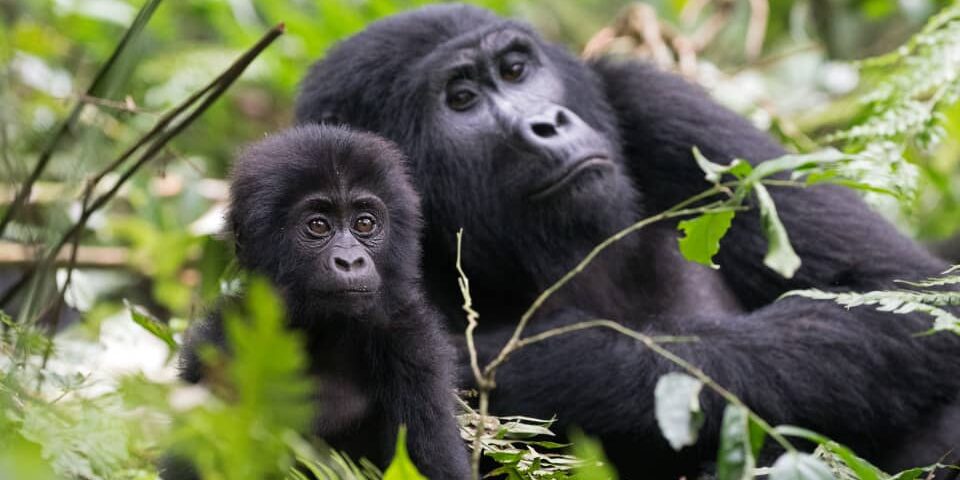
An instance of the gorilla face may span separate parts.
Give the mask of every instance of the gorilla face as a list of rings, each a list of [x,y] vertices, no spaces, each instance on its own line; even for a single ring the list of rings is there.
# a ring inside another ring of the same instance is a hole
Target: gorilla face
[[[537,203],[577,194],[590,198],[616,175],[615,154],[604,136],[564,105],[566,91],[556,68],[532,35],[520,29],[495,27],[453,39],[424,60],[422,68],[429,73],[425,87],[429,94],[430,122],[435,126],[430,135],[442,134],[457,152],[475,151],[488,153],[482,161],[490,161],[491,194],[516,200]]]
[[[616,121],[594,73],[562,48],[545,42],[527,27],[469,6],[436,6],[386,19],[341,43],[311,69],[297,104],[298,122],[338,121],[384,135],[399,144],[413,164],[415,182],[423,197],[428,239],[453,239],[453,232],[462,227],[470,240],[464,244],[464,258],[476,275],[526,274],[529,278],[552,278],[595,244],[634,221],[638,211],[638,196],[624,170]],[[454,243],[445,241],[430,248],[450,250]],[[531,251],[542,252],[530,259]]]
[[[279,246],[299,261],[300,275],[309,294],[321,296],[353,313],[371,303],[379,291],[382,279],[377,266],[382,262],[382,247],[387,241],[387,210],[380,198],[362,189],[348,190],[334,188],[329,190],[321,189],[297,202],[287,213],[287,229],[292,233],[285,237],[289,245]]]
[[[332,127],[321,128],[315,125],[282,132],[247,148],[237,161],[232,175],[230,221],[238,242],[238,260],[243,267],[268,277],[287,296],[288,304],[302,311],[290,318],[325,318],[331,315],[356,317],[406,294],[396,286],[418,281],[419,237],[419,201],[408,182],[401,155],[393,145],[374,136]]]

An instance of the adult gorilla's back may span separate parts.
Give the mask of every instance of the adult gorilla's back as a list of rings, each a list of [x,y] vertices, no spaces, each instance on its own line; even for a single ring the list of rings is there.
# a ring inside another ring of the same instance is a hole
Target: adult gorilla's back
[[[385,19],[337,46],[307,74],[296,109],[299,122],[342,122],[382,134],[403,146],[413,163],[414,177],[423,196],[426,221],[424,271],[429,294],[454,326],[463,326],[454,267],[454,230],[464,227],[464,263],[482,319],[477,346],[486,359],[500,347],[528,303],[606,236],[646,215],[654,213],[709,187],[690,154],[695,145],[716,162],[742,157],[756,162],[782,155],[782,147],[681,79],[637,62],[584,64],[558,46],[544,42],[526,26],[469,6],[435,6]],[[596,317],[613,319],[651,334],[697,335],[701,341],[669,347],[733,391],[770,422],[796,424],[823,432],[888,468],[933,461],[958,444],[955,433],[937,423],[950,416],[960,386],[958,340],[953,335],[912,336],[929,325],[922,315],[888,315],[868,309],[845,310],[830,303],[797,298],[774,301],[785,291],[797,288],[860,289],[889,288],[895,278],[916,278],[941,272],[946,266],[899,233],[849,192],[832,186],[806,189],[771,189],[803,265],[792,279],[782,278],[761,264],[766,245],[756,211],[739,214],[717,257],[719,273],[684,261],[676,251],[674,224],[646,228],[609,251],[556,296],[531,325],[533,331]],[[608,453],[625,478],[673,477],[693,473],[705,460],[714,459],[723,401],[711,392],[702,396],[707,419],[697,446],[673,454],[662,438],[653,416],[653,389],[659,376],[677,368],[630,339],[609,331],[591,330],[552,339],[518,352],[499,371],[491,408],[499,414],[558,415],[562,426],[574,424],[603,439]],[[903,439],[911,434],[911,451],[903,448]]]

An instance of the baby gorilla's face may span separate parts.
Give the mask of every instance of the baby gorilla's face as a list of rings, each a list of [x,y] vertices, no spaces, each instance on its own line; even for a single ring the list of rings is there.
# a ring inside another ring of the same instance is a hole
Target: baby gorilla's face
[[[419,199],[409,180],[400,151],[391,143],[379,137],[338,127],[307,125],[280,132],[246,148],[233,168],[229,221],[236,238],[238,261],[243,268],[269,278],[286,299],[293,326],[314,327],[327,320],[384,321],[384,315],[368,315],[398,300],[416,298],[407,291],[419,278]]]
[[[333,313],[356,314],[365,312],[376,302],[382,286],[381,274],[377,264],[388,233],[388,221],[387,208],[379,197],[365,190],[354,188],[335,188],[309,193],[290,209],[287,223],[289,250],[294,253],[295,269],[301,273],[297,276],[305,283],[297,288],[310,296],[311,303],[320,304]]]

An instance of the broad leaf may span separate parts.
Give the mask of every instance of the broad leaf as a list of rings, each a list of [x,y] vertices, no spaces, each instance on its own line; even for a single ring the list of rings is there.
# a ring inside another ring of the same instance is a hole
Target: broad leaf
[[[744,178],[750,175],[752,171],[752,166],[748,163],[742,160],[738,159],[733,160],[730,164],[726,165],[717,164],[704,157],[698,148],[694,147],[692,151],[696,162],[701,169],[705,174],[705,179],[709,182],[714,184],[719,183],[723,174],[731,174],[738,178]]]
[[[407,450],[406,441],[406,426],[401,426],[398,433],[396,447],[393,459],[384,474],[383,480],[428,480],[418,470],[410,458]]]
[[[686,235],[678,240],[681,253],[687,260],[699,263],[714,268],[720,268],[712,260],[720,248],[720,241],[728,231],[735,214],[735,211],[722,211],[718,212],[709,212],[690,220],[684,220],[679,223],[678,227]]]
[[[774,464],[769,473],[769,480],[834,480],[829,468],[821,461],[809,454],[797,452],[787,452],[782,455]]]
[[[124,300],[124,303],[130,313],[132,320],[154,336],[166,343],[173,353],[178,349],[178,345],[173,336],[172,331],[169,326],[154,318],[138,307]]]
[[[700,381],[688,375],[681,373],[669,373],[659,378],[655,391],[655,413],[658,424],[664,436],[674,450],[679,450],[685,446],[692,445],[696,442],[699,430],[704,420],[698,397],[703,385]]]
[[[600,442],[583,434],[582,432],[576,430],[570,433],[570,438],[573,443],[572,453],[583,462],[575,468],[575,478],[578,480],[613,480],[619,478],[616,471],[606,457]]]
[[[778,426],[777,431],[785,436],[800,437],[816,443],[831,454],[839,458],[850,470],[856,474],[859,480],[878,480],[886,476],[879,469],[863,459],[859,457],[850,449],[822,435],[812,431],[798,427],[792,426]]]
[[[848,161],[854,157],[832,149],[828,149],[823,151],[799,155],[786,155],[760,163],[753,169],[746,181],[752,183],[758,183],[762,180],[782,172],[792,172],[795,179],[821,166]]]
[[[745,408],[733,405],[728,405],[725,410],[722,422],[720,444],[717,463],[717,480],[747,480],[753,478],[753,470],[755,466],[755,457],[756,449],[763,443],[763,431],[758,432],[759,441],[755,441],[752,436],[756,434],[751,427],[749,415]]]
[[[787,232],[779,218],[776,207],[770,194],[762,184],[756,183],[754,187],[761,212],[761,219],[764,235],[768,242],[768,249],[764,259],[764,264],[786,278],[792,278],[794,274],[801,264],[801,260],[792,248]]]

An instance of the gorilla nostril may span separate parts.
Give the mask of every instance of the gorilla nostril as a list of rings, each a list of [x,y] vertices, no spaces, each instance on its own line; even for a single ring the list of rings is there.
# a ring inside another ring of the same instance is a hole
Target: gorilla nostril
[[[351,269],[351,263],[344,259],[340,257],[334,257],[334,264],[337,269],[348,273]]]
[[[333,257],[334,266],[336,270],[347,273],[355,273],[362,272],[366,266],[366,261],[362,255],[352,259],[345,258],[340,256]]]
[[[554,136],[558,133],[554,125],[547,123],[535,123],[531,125],[532,132],[539,137],[545,138],[549,138]]]

